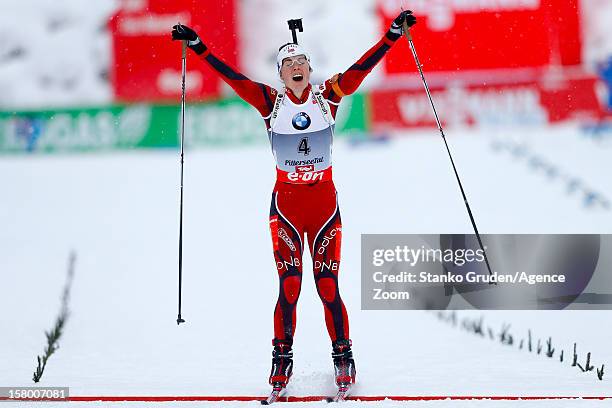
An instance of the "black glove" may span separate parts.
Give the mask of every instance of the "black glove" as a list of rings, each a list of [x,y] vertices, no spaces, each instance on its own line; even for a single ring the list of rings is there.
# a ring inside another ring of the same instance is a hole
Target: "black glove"
[[[403,25],[405,21],[409,28],[415,25],[417,21],[415,16],[413,15],[411,10],[405,10],[400,13],[394,20],[391,25],[390,31],[395,34],[399,35],[403,34]]]
[[[173,25],[172,34],[172,40],[182,40],[187,41],[187,46],[193,50],[198,54],[202,54],[206,50],[206,46],[202,43],[199,37],[195,31],[189,27],[181,24]]]

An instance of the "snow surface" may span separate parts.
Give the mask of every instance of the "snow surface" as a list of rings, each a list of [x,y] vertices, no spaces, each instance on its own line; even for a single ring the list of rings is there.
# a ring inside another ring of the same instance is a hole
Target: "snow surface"
[[[526,406],[540,408],[548,407],[553,408],[580,407],[603,407],[610,404],[606,401],[577,400],[543,401],[527,401],[523,402],[511,401],[478,401],[470,400],[468,401],[429,401],[407,402],[388,401],[374,402],[348,401],[341,403],[341,408],[353,408],[357,407],[366,408],[371,407],[394,408],[419,407],[430,408],[458,408],[485,407],[506,408],[520,406]],[[131,402],[124,405],[130,408],[147,408],[152,407],[161,408],[165,408],[169,406],[185,408],[198,407],[215,407],[221,405],[217,402],[183,402],[161,403],[137,403]],[[310,408],[323,407],[331,408],[327,402],[293,402],[288,405],[285,403],[279,403],[278,407],[306,407]],[[257,402],[224,402],[221,406],[240,408],[262,406]],[[66,407],[66,403],[45,403],[44,407],[62,408]],[[86,403],[85,407],[91,408],[108,406],[108,403]],[[70,403],[69,407],[78,406],[80,403]]]
[[[268,231],[268,207],[274,179],[274,164],[268,146],[263,145],[234,150],[188,151],[186,156],[183,315],[188,323],[176,327],[179,162],[176,151],[140,151],[103,155],[4,157],[0,161],[0,294],[0,385],[30,386],[35,363],[44,346],[44,331],[50,328],[59,309],[69,250],[78,252],[71,302],[71,316],[57,352],[51,357],[40,385],[70,386],[72,395],[265,395],[268,391],[273,312],[278,286]],[[598,381],[594,372],[582,373],[566,359],[564,363],[476,336],[439,320],[429,311],[360,311],[360,233],[428,233],[471,232],[471,227],[442,143],[435,129],[425,132],[404,134],[394,141],[353,145],[342,141],[335,145],[335,176],[343,219],[343,261],[340,276],[341,290],[349,311],[358,375],[354,395],[611,395],[610,374]],[[448,130],[448,139],[481,233],[612,233],[612,210],[586,206],[578,192],[569,192],[562,178],[552,179],[530,168],[526,161],[494,149],[495,142],[512,137],[606,196],[612,198],[610,144],[585,138],[573,125],[559,128],[467,131]],[[528,328],[541,340],[551,336],[568,357],[574,340],[579,344],[579,354],[592,351],[592,365],[609,367],[612,361],[610,312],[581,311],[567,312],[508,311],[504,312],[458,312],[460,317],[484,315],[486,323],[497,329],[508,322],[517,336],[524,336]],[[330,347],[320,303],[314,287],[310,260],[306,256],[295,343],[295,371],[288,392],[297,396],[333,393]],[[587,401],[495,402],[451,401],[404,403],[387,401],[380,403],[349,402],[345,406],[532,406],[604,406],[606,402]],[[196,406],[192,403],[149,404],[129,403],[125,406]],[[256,403],[198,403],[198,406],[252,406]],[[73,403],[69,406],[108,406],[108,403]],[[325,403],[292,403],[298,406],[321,406]]]

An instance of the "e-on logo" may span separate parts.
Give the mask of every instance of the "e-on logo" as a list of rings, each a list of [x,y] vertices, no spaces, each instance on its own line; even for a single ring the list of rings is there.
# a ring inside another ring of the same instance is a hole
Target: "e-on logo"
[[[300,112],[293,117],[292,122],[293,127],[298,130],[303,130],[307,129],[310,125],[311,124],[311,120],[309,116],[304,112]]]

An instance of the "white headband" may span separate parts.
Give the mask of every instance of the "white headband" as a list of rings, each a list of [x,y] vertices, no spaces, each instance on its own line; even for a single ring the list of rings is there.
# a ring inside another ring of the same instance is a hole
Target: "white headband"
[[[279,72],[281,68],[283,60],[286,58],[293,57],[301,55],[304,55],[308,62],[310,63],[310,56],[299,44],[290,43],[283,46],[279,51],[277,57],[277,68]]]

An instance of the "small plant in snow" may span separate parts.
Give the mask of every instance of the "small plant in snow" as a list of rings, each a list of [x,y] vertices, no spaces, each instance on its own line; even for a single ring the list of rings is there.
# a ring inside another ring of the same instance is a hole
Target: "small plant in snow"
[[[62,295],[62,304],[60,312],[55,322],[54,326],[50,331],[46,331],[45,334],[47,342],[44,352],[42,356],[37,356],[37,366],[32,378],[35,383],[39,382],[45,370],[48,360],[59,348],[59,340],[63,332],[64,327],[69,315],[69,311],[68,306],[70,294],[70,290],[74,273],[74,266],[76,258],[76,254],[72,252],[69,258],[69,263],[67,276]]]
[[[546,355],[550,358],[552,358],[554,354],[555,349],[552,346],[552,341],[550,336],[547,341],[547,348]]]

